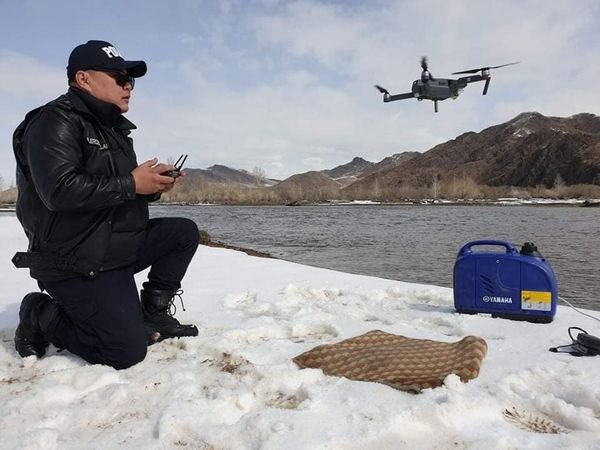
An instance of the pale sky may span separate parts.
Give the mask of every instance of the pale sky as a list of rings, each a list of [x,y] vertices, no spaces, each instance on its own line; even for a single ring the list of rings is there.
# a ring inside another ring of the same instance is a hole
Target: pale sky
[[[188,152],[188,168],[203,168],[219,163],[238,169],[262,168],[269,177],[282,179],[295,173],[332,168],[359,156],[374,162],[403,151],[424,151],[468,131],[476,131],[509,120],[523,111],[537,111],[545,115],[568,116],[583,112],[599,114],[600,94],[597,81],[600,74],[600,2],[596,0],[495,0],[297,1],[261,0],[238,1],[142,0],[90,2],[26,0],[0,0],[0,146],[0,170],[5,186],[14,182],[14,159],[12,153],[12,132],[28,111],[66,92],[66,63],[72,48],[91,39],[108,40],[128,59],[144,59],[150,67],[147,75],[137,81],[128,117],[140,128],[133,133],[139,163],[156,156],[163,160]],[[409,92],[413,80],[420,77],[420,56],[428,55],[431,73],[437,78],[452,77],[451,72],[518,61],[522,64],[494,70],[488,95],[482,97],[483,82],[469,85],[458,99],[439,102],[439,113],[433,113],[433,102],[412,99],[385,104],[373,85],[380,84],[393,93]]]

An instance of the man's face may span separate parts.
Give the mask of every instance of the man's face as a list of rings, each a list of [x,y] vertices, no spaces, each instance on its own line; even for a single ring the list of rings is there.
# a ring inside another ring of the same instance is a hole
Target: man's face
[[[132,86],[129,82],[122,86],[117,84],[114,73],[98,71],[99,70],[87,70],[85,73],[84,83],[78,83],[82,88],[95,97],[106,102],[113,104],[119,107],[122,113],[128,112],[132,91]]]

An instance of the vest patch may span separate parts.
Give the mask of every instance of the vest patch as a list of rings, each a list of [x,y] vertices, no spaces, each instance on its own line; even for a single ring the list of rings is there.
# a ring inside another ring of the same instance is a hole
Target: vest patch
[[[108,148],[108,146],[107,144],[102,142],[98,139],[93,137],[86,137],[86,140],[89,144],[97,146],[99,149],[100,150],[104,150]]]

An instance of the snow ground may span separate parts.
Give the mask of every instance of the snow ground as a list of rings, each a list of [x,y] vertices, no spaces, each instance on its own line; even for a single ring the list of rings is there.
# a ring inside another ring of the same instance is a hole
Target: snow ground
[[[20,358],[14,349],[13,340],[21,297],[37,288],[24,269],[15,269],[9,261],[15,251],[26,249],[26,240],[15,217],[0,217],[1,264],[0,321],[0,449],[122,449],[447,449],[600,449],[600,356],[583,358],[548,352],[549,347],[568,343],[567,327],[578,326],[600,336],[600,323],[561,305],[553,324],[537,324],[455,314],[451,289],[348,274],[276,260],[257,258],[231,250],[201,246],[184,281],[186,311],[178,311],[178,319],[198,325],[199,337],[164,341],[151,347],[145,361],[122,372],[105,366],[91,365],[68,353],[52,351],[44,359]],[[449,376],[442,387],[415,394],[398,391],[384,385],[326,376],[318,369],[297,369],[291,358],[318,345],[335,342],[375,329],[417,338],[454,342],[469,334],[484,337],[489,346],[479,377],[463,385],[456,376]]]

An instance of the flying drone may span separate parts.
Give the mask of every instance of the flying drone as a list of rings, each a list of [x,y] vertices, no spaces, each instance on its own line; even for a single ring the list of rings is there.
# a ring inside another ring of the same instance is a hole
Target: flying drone
[[[514,62],[506,64],[467,70],[452,73],[453,75],[472,74],[477,74],[461,77],[457,79],[434,78],[428,69],[427,57],[421,57],[421,66],[422,70],[420,79],[414,81],[412,85],[412,92],[400,94],[392,95],[384,88],[379,85],[375,85],[376,89],[383,94],[383,101],[388,102],[412,98],[416,98],[419,102],[425,99],[434,101],[434,110],[438,113],[438,106],[437,102],[450,98],[456,99],[467,84],[485,80],[483,95],[487,94],[491,78],[490,74],[490,70],[520,63]],[[476,73],[481,71],[481,75]]]

